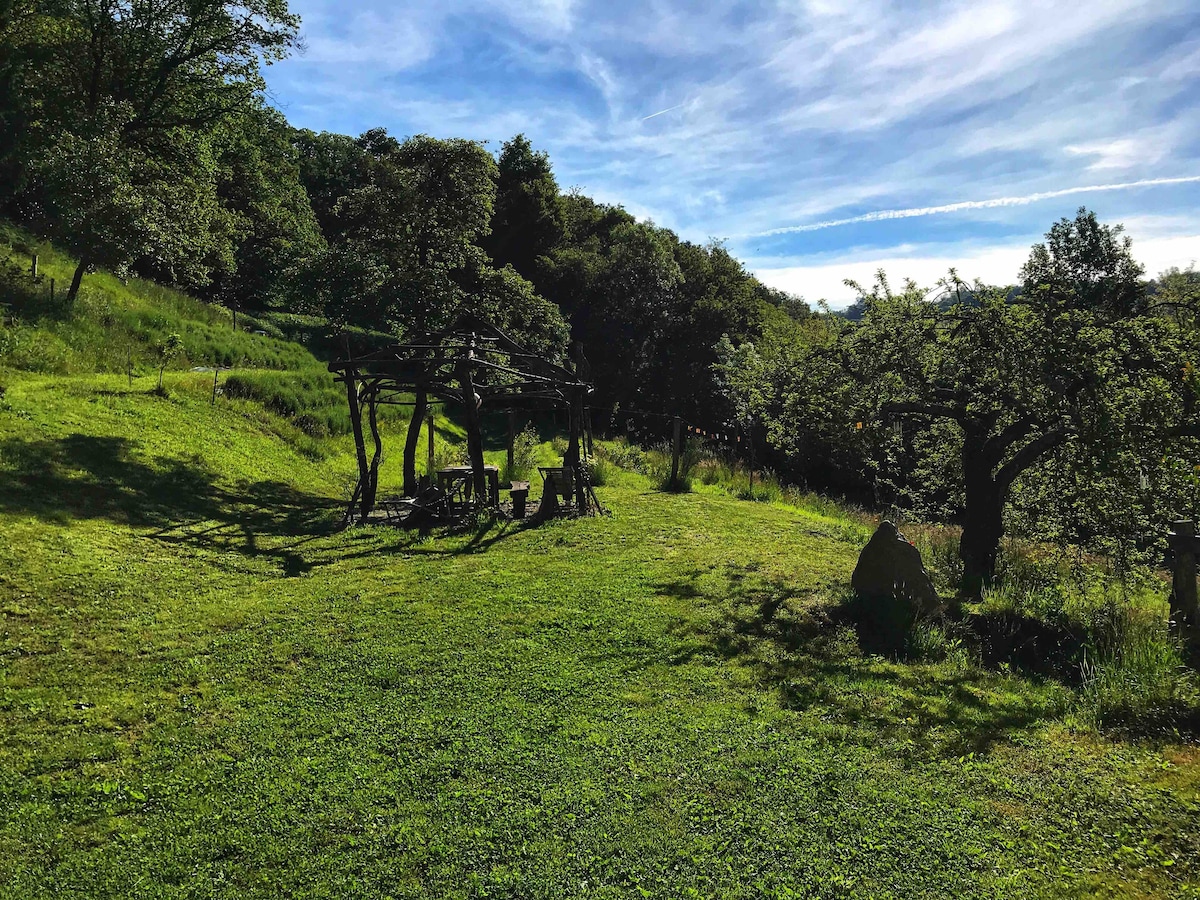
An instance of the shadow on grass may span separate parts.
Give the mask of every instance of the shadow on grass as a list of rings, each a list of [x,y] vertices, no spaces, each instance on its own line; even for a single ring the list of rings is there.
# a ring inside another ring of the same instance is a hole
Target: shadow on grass
[[[342,536],[338,548],[317,550],[304,545],[338,531],[344,502],[303,492],[277,481],[243,482],[227,487],[200,456],[160,457],[151,462],[137,457],[135,442],[123,437],[101,437],[77,434],[54,440],[28,441],[12,439],[0,442],[0,512],[36,516],[45,521],[63,524],[80,519],[103,519],[136,527],[155,529],[153,537],[164,542],[276,560],[285,576],[300,576],[329,563],[401,553],[407,555],[459,555],[477,553],[529,526],[486,518],[439,531],[439,537],[469,539],[446,546],[412,533],[397,541],[368,537]],[[365,543],[361,549],[346,548],[345,543]]]
[[[7,463],[7,471],[0,470],[0,511],[34,515],[46,521],[64,523],[74,519],[105,519],[138,527],[156,528],[156,538],[171,543],[193,544],[218,550],[277,559],[286,575],[301,575],[313,567],[297,550],[303,543],[334,530],[336,520],[330,513],[341,505],[332,500],[307,494],[279,481],[243,482],[230,489],[218,484],[215,474],[198,455],[184,458],[159,457],[151,464],[134,456],[135,444],[127,438],[73,435],[58,440],[26,441],[12,439],[0,443],[0,458]],[[299,538],[287,544],[280,539]]]
[[[954,757],[980,752],[1063,712],[1064,689],[987,671],[962,658],[940,663],[905,662],[868,654],[874,638],[856,627],[846,604],[824,592],[799,590],[753,571],[732,568],[691,574],[656,586],[661,593],[690,601],[696,615],[678,626],[684,637],[699,643],[699,648],[750,669],[763,687],[777,691],[782,706],[847,730],[849,738],[870,745],[889,743],[909,747],[919,752]]]

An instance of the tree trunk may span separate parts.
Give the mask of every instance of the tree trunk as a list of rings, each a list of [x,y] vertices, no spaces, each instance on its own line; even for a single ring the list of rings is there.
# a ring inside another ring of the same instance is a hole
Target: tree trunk
[[[1003,534],[1003,511],[1007,489],[995,482],[990,465],[980,458],[981,451],[969,447],[969,443],[964,445],[963,458],[965,501],[963,528],[960,544],[960,555],[963,565],[962,593],[969,598],[980,599],[984,588],[990,585],[994,579],[1000,541]]]
[[[374,452],[370,463],[368,480],[364,490],[364,506],[372,508],[377,497],[378,479],[378,471],[382,458],[382,440],[378,429],[376,396],[373,392],[368,399],[369,424],[374,444]]]
[[[68,309],[72,308],[80,288],[83,276],[90,264],[88,256],[85,253],[80,259],[75,271],[67,294],[65,298],[65,305]]]
[[[403,459],[403,490],[406,497],[414,497],[418,494],[419,488],[415,465],[415,456],[418,448],[421,429],[426,414],[427,404],[427,396],[424,391],[418,390],[415,395],[415,403],[407,431]],[[432,479],[434,473],[429,471],[427,475]]]
[[[372,506],[367,500],[366,486],[370,477],[362,426],[361,409],[359,401],[356,383],[353,370],[345,372],[347,398],[356,450],[356,456],[359,472],[359,497],[361,518],[365,520],[371,511]]]
[[[464,364],[460,366],[458,379],[462,390],[464,405],[464,414],[467,436],[468,453],[473,475],[473,486],[476,498],[476,503],[482,505],[486,503],[488,497],[479,413],[479,409],[476,403],[473,377],[469,364]]]

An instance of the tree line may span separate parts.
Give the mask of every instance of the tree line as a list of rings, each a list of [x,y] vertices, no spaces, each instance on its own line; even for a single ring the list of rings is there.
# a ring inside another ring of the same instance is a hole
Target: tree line
[[[613,206],[559,188],[549,158],[518,134],[494,155],[481,142],[416,135],[399,139],[380,127],[352,136],[294,128],[264,99],[263,67],[297,49],[299,21],[282,0],[0,0],[0,210],[70,250],[80,261],[65,301],[73,304],[87,270],[103,267],[174,284],[237,310],[270,310],[320,316],[333,330],[348,326],[401,336],[437,329],[468,308],[550,357],[563,356],[571,339],[583,344],[597,383],[598,428],[622,408],[677,413],[698,421],[723,422],[729,410],[715,383],[716,343],[724,333],[739,341],[760,339],[769,320],[807,314],[803,302],[761,284],[719,244],[696,245]]]

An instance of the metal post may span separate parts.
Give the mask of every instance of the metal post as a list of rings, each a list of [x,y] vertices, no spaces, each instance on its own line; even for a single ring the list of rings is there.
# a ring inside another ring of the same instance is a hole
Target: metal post
[[[215,405],[218,383],[218,378],[220,367],[218,366],[214,366],[214,378],[212,392],[212,396],[210,405]]]
[[[1173,586],[1170,602],[1171,624],[1190,637],[1200,622],[1197,593],[1197,553],[1200,548],[1200,541],[1195,534],[1195,521],[1181,520],[1173,523],[1173,530],[1170,535],[1170,542],[1173,553]]]

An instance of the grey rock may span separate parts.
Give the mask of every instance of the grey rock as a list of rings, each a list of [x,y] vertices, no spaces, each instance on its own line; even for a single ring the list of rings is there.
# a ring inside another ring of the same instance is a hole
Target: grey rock
[[[861,553],[852,576],[851,585],[855,592],[865,597],[902,597],[910,602],[920,614],[934,611],[939,605],[937,594],[917,548],[904,538],[892,522],[884,520]]]

